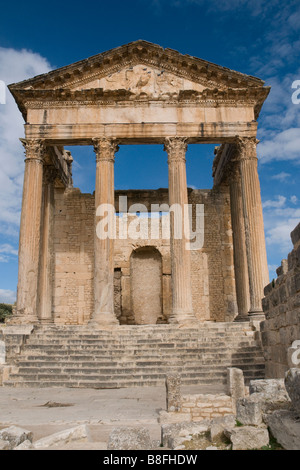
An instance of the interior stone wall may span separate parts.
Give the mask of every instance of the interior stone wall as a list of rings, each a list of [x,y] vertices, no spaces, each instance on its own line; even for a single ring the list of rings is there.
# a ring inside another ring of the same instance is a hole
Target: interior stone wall
[[[53,290],[52,299],[54,322],[62,324],[86,324],[90,318],[93,310],[94,233],[94,195],[81,193],[79,189],[72,188],[64,190],[56,189],[55,194],[54,237],[52,246],[54,270],[52,278]],[[189,203],[193,205],[193,226],[195,230],[196,218],[195,204],[204,205],[204,243],[202,249],[191,250],[192,291],[193,309],[199,321],[232,321],[236,314],[236,302],[229,192],[227,186],[209,190],[199,190],[189,189]],[[135,322],[132,309],[132,294],[131,257],[134,251],[143,247],[153,247],[161,254],[161,269],[162,291],[161,295],[162,313],[157,322],[166,322],[171,310],[171,273],[170,240],[166,238],[135,238],[121,239],[118,229],[114,247],[115,257],[115,299],[116,313],[121,324],[131,324]],[[119,212],[119,195],[127,196],[128,209],[133,203],[144,204],[149,212],[152,204],[168,204],[168,189],[116,191],[116,211]],[[136,221],[137,231],[147,232],[152,223],[150,217]],[[128,215],[129,223],[137,219],[136,215]],[[161,230],[163,216],[157,222]]]

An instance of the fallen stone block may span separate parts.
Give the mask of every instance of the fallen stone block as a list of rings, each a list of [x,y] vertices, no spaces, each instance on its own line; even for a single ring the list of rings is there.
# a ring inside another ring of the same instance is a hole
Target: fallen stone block
[[[150,436],[149,430],[143,427],[133,428],[122,427],[113,429],[109,436],[107,448],[109,450],[151,450],[152,446],[152,442]]]
[[[161,428],[161,443],[163,447],[175,448],[172,446],[176,445],[176,447],[180,445],[179,440],[175,440],[180,438],[180,443],[192,436],[207,432],[209,431],[210,425],[210,420],[203,420],[200,422],[189,422],[163,425]]]
[[[58,444],[65,444],[74,441],[80,440],[89,441],[89,433],[88,429],[86,425],[81,425],[62,431],[61,431],[45,437],[33,443],[34,449],[48,448],[49,447],[54,446]]]
[[[14,450],[30,450],[34,449],[34,447],[31,441],[30,440],[26,440],[21,443],[21,444],[14,448]]]
[[[229,415],[227,416],[215,418],[211,421],[210,430],[210,438],[212,442],[221,437],[224,435],[224,430],[227,429],[234,428],[236,424],[236,417],[233,415]]]
[[[11,450],[12,447],[11,446],[9,442],[9,441],[1,439],[0,440],[0,450]]]
[[[286,394],[285,384],[284,383],[284,379],[259,379],[255,380],[251,380],[249,384],[249,391],[250,395],[254,393],[263,393],[266,395],[273,396],[281,393]]]
[[[32,432],[22,428],[15,426],[10,426],[10,427],[2,429],[0,432],[0,439],[9,442],[11,449],[12,449],[21,444],[23,441],[28,440],[32,442],[33,436]]]
[[[285,376],[285,386],[292,403],[292,407],[298,415],[300,418],[300,369],[296,368],[293,368],[288,370]]]
[[[266,423],[269,427],[270,431],[277,441],[284,449],[289,450],[300,450],[300,421],[297,417],[294,412],[286,410],[277,410],[268,415],[266,419]]]
[[[258,426],[263,423],[262,415],[262,411],[263,403],[256,397],[261,394],[255,394],[249,397],[237,400],[236,407],[236,418],[241,424],[246,425]]]
[[[269,433],[266,428],[262,428],[251,426],[243,426],[239,427],[231,428],[225,430],[225,434],[230,440],[232,444],[232,450],[252,450],[256,449],[258,450],[264,447],[269,445]]]

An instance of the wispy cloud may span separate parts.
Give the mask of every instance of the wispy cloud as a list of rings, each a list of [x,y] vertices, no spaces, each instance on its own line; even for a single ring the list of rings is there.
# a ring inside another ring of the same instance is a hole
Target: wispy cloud
[[[2,303],[13,304],[16,300],[16,292],[12,290],[4,289],[0,289],[0,303]]]
[[[279,181],[282,183],[289,181],[291,176],[290,174],[283,171],[278,174],[271,176],[271,179]]]

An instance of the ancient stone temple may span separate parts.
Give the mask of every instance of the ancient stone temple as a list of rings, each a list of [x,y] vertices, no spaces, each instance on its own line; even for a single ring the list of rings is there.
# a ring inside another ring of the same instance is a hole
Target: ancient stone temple
[[[25,121],[25,167],[19,255],[19,273],[16,311],[10,324],[44,326],[79,325],[94,332],[119,330],[124,336],[130,325],[151,325],[151,332],[180,326],[209,329],[210,322],[220,325],[230,325],[237,329],[250,324],[249,319],[263,319],[261,302],[264,286],[269,283],[259,181],[257,169],[257,119],[269,91],[262,80],[140,40],[47,73],[9,86]],[[168,162],[169,179],[167,189],[118,191],[114,190],[114,164],[119,146],[131,144],[138,145],[156,144],[161,146],[162,155]],[[214,187],[210,190],[187,188],[186,169],[186,152],[189,144],[216,144],[213,165]],[[67,146],[91,145],[95,152],[96,179],[94,194],[84,194],[72,184],[72,156]],[[98,236],[105,216],[114,235]],[[140,217],[154,211],[157,217]],[[114,211],[102,212],[105,207],[114,207]]]

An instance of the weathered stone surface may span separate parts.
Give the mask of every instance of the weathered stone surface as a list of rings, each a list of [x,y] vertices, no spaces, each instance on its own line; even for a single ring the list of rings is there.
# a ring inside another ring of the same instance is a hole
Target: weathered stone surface
[[[291,235],[294,244],[294,248],[288,255],[288,259],[282,261],[282,266],[277,272],[278,278],[265,288],[263,303],[266,320],[262,326],[262,340],[264,348],[264,355],[266,359],[266,371],[265,376],[269,378],[283,378],[289,368],[298,367],[300,364],[300,350],[291,350],[291,345],[300,341],[300,275],[299,271],[300,259],[299,223]]]
[[[0,439],[0,450],[11,450],[12,447],[11,446],[10,442],[6,440]]]
[[[165,447],[170,447],[179,445],[178,439],[175,443],[175,439],[182,438],[186,438],[182,440],[187,440],[189,436],[202,433],[208,432],[210,425],[210,420],[204,420],[198,423],[189,422],[172,424],[163,425],[161,428],[161,444]]]
[[[299,416],[300,418],[300,369],[294,368],[295,369],[290,369],[286,374],[285,379],[285,383],[286,389],[291,400],[293,409],[294,409]]]
[[[15,426],[10,426],[10,427],[0,430],[0,439],[5,440],[3,441],[8,441],[11,447],[12,448],[13,448],[21,444],[23,441],[28,440],[32,442],[33,436],[32,432],[22,428]]]
[[[167,411],[172,412],[176,411],[180,411],[181,407],[181,378],[180,374],[169,374],[166,378],[166,403]]]
[[[245,387],[243,371],[241,369],[235,368],[228,368],[227,375],[227,392],[232,398],[234,404],[234,406],[236,401],[240,398],[244,398],[245,396]]]
[[[256,393],[263,393],[266,395],[264,396],[274,397],[274,395],[283,394],[281,393],[286,394],[285,384],[284,383],[284,379],[262,379],[258,380],[251,380],[249,386],[249,391],[250,395]]]
[[[252,400],[250,396],[249,398],[244,398],[237,400],[236,407],[236,417],[238,421],[244,425],[248,425],[259,426],[262,422],[262,404],[260,401]]]
[[[266,423],[269,427],[270,431],[277,441],[284,449],[289,450],[300,450],[300,421],[296,417],[294,412],[286,410],[277,410],[270,414],[266,418]]]
[[[58,444],[64,444],[73,441],[80,440],[89,441],[89,431],[87,425],[81,425],[59,432],[53,434],[45,437],[33,443],[35,449],[39,449],[46,448],[54,446]]]
[[[244,426],[240,427],[232,428],[225,430],[225,435],[229,438],[232,443],[232,450],[247,450],[256,449],[258,450],[265,446],[269,445],[269,434],[267,428],[262,428],[251,426]]]
[[[5,342],[1,340],[0,341],[0,365],[3,364],[5,364],[6,358],[6,353]]]
[[[107,447],[108,450],[150,450],[152,447],[152,442],[150,436],[149,430],[143,427],[133,428],[127,428],[115,428],[110,434]]]
[[[224,417],[215,418],[211,421],[210,430],[210,435],[211,441],[213,441],[218,438],[222,436],[224,434],[224,430],[227,429],[234,428],[236,424],[236,417],[233,415],[229,415]]]
[[[296,227],[291,233],[291,238],[294,245],[298,245],[297,244],[300,240],[300,222]]]
[[[14,450],[30,450],[34,449],[34,447],[31,441],[30,440],[26,440],[21,443],[21,444],[14,448]]]

